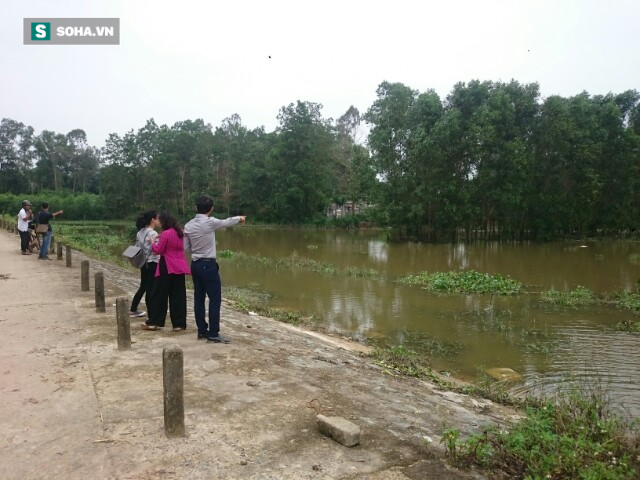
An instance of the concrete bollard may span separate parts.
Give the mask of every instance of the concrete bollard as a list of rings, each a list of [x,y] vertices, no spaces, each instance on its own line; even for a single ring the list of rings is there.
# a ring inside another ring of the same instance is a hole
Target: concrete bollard
[[[89,279],[89,261],[84,259],[81,263],[81,291],[88,291],[90,290]]]
[[[63,244],[59,243],[57,245],[57,260],[61,260],[62,258],[62,245]]]
[[[71,249],[70,245],[66,245],[66,266],[67,268],[71,268],[72,266],[72,258]]]
[[[124,297],[118,297],[116,300],[117,328],[117,336],[118,350],[129,350],[131,347],[130,322],[128,315],[128,298]]]
[[[95,301],[96,311],[102,313],[106,312],[105,300],[104,283],[104,274],[101,272],[96,272],[94,281],[95,289]]]
[[[164,399],[164,416],[165,432],[166,436],[170,437],[185,436],[184,414],[183,383],[183,350],[177,345],[171,345],[163,348],[163,377]]]

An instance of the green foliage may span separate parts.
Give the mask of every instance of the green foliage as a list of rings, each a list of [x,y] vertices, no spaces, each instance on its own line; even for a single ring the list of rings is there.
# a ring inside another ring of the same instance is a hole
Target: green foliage
[[[462,440],[459,430],[451,429],[445,430],[443,441],[448,456],[452,462],[459,466],[477,465],[490,470],[495,474],[515,479],[534,478],[574,479],[578,478],[619,480],[637,478],[640,473],[640,447],[637,426],[626,421],[609,408],[604,396],[600,391],[588,392],[573,391],[560,395],[556,401],[529,406],[526,411],[526,417],[505,431],[495,427],[488,428],[481,434]]]
[[[623,292],[614,295],[612,300],[614,304],[622,308],[632,310],[635,314],[640,314],[640,293]]]
[[[578,285],[577,288],[573,290],[563,292],[552,289],[542,292],[540,296],[540,300],[546,303],[550,303],[554,305],[569,306],[578,306],[591,305],[597,303],[598,299],[591,291],[586,288]]]
[[[82,251],[92,256],[100,259],[112,261],[122,266],[129,266],[129,263],[124,261],[120,255],[120,251],[115,254],[114,250],[119,250],[123,243],[124,243],[133,236],[128,236],[123,233],[115,233],[113,229],[107,225],[102,225],[93,223],[89,225],[77,222],[58,222],[54,228],[54,232],[56,240],[69,245],[76,250]]]
[[[429,368],[425,358],[419,356],[416,352],[401,345],[396,345],[383,348],[375,348],[370,355],[374,363],[379,366],[388,371],[394,371],[400,374],[420,378],[425,378],[429,376]]]
[[[225,216],[244,214],[260,222],[352,228],[371,224],[390,228],[394,238],[434,241],[547,239],[593,235],[637,236],[640,207],[640,162],[640,95],[636,90],[592,96],[585,92],[572,97],[541,97],[538,83],[475,81],[457,83],[442,100],[434,90],[420,92],[401,83],[381,82],[376,91],[376,98],[364,116],[353,106],[336,121],[322,117],[320,104],[300,100],[279,109],[279,128],[269,133],[261,127],[249,130],[235,113],[214,128],[201,119],[177,121],[172,126],[158,125],[151,118],[138,131],[109,135],[101,152],[87,144],[85,132],[79,129],[63,134],[45,130],[36,136],[31,126],[6,118],[0,124],[0,190],[22,197],[45,198],[53,205],[59,203],[55,195],[99,194],[101,201],[90,206],[62,207],[75,218],[125,218],[147,208],[168,209],[181,219],[192,213],[195,198],[205,193],[213,198],[215,210]],[[332,201],[356,201],[370,205],[365,218],[348,216],[329,220],[324,212]],[[371,126],[365,147],[358,133],[362,118]]]
[[[225,299],[234,303],[236,308],[246,313],[251,312],[259,314],[276,320],[285,323],[308,328],[317,328],[321,323],[321,319],[311,316],[306,317],[300,312],[293,311],[270,307],[268,305],[269,295],[257,293],[249,289],[243,289],[232,287],[225,287]]]
[[[90,193],[73,194],[67,191],[63,192],[43,191],[37,194],[31,195],[4,193],[0,193],[0,212],[16,215],[21,207],[21,203],[25,198],[31,201],[33,208],[34,214],[40,211],[40,205],[44,202],[49,203],[51,213],[60,210],[64,210],[64,214],[56,219],[54,223],[64,220],[102,220],[108,218],[122,218],[111,215],[114,213],[105,204],[102,196]]]
[[[458,354],[462,351],[463,347],[460,343],[456,342],[444,341],[437,339],[426,333],[404,329],[399,334],[403,340],[403,344],[409,349],[419,351],[424,356],[428,358],[435,357],[449,357]]]
[[[480,273],[473,270],[458,272],[438,272],[432,273],[424,272],[414,275],[409,275],[401,277],[397,282],[408,285],[416,285],[433,292],[459,293],[509,295],[518,294],[523,292],[522,284],[508,277],[497,274]]]
[[[617,330],[622,331],[633,333],[635,333],[640,332],[640,321],[636,321],[634,322],[626,320],[616,324],[614,328]]]

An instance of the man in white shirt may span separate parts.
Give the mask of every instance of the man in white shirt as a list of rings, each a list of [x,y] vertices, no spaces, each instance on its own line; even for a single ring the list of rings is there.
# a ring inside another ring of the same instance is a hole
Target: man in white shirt
[[[22,207],[18,215],[18,228],[21,240],[21,247],[22,255],[31,255],[31,251],[29,249],[29,244],[31,235],[29,231],[29,222],[33,217],[31,206],[31,202],[28,200],[24,200],[22,203]]]
[[[246,216],[236,216],[221,220],[210,216],[213,210],[213,200],[206,196],[201,196],[196,201],[197,215],[184,226],[184,250],[192,252],[191,273],[194,285],[194,308],[195,318],[198,330],[197,339],[205,339],[213,343],[230,343],[229,339],[220,334],[221,282],[219,272],[219,267],[216,260],[216,248],[215,231],[221,229],[238,224],[245,224]],[[208,325],[205,319],[205,298],[209,296],[209,304]]]

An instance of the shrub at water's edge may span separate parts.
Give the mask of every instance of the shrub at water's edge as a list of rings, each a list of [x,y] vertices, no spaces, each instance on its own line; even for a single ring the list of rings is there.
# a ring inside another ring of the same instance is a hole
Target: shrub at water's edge
[[[622,480],[640,478],[640,446],[638,423],[625,421],[617,412],[611,409],[604,393],[600,391],[574,391],[561,394],[556,400],[528,406],[526,410],[526,417],[506,430],[495,427],[488,428],[478,434],[462,440],[459,429],[445,429],[442,439],[450,462],[460,467],[479,466],[490,471],[499,478],[601,479]]]

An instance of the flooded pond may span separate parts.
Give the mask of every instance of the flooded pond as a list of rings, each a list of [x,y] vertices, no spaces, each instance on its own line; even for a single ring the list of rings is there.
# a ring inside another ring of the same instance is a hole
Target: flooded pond
[[[614,401],[623,405],[634,415],[640,415],[640,372],[637,366],[640,355],[640,335],[614,331],[613,326],[622,321],[636,321],[637,317],[629,311],[605,306],[557,307],[540,302],[538,292],[552,288],[563,291],[582,286],[596,293],[633,290],[640,275],[640,244],[631,242],[546,243],[504,244],[497,243],[436,245],[415,243],[388,243],[380,232],[284,230],[239,227],[217,233],[218,250],[228,250],[277,259],[297,255],[342,268],[375,269],[381,278],[364,278],[328,275],[306,271],[270,268],[220,259],[223,284],[270,294],[270,306],[299,311],[322,319],[329,330],[346,331],[355,336],[388,345],[404,345],[416,351],[435,339],[448,350],[432,358],[432,364],[438,370],[469,381],[476,381],[479,371],[494,368],[511,368],[523,377],[514,387],[513,393],[551,392],[574,381],[588,380],[587,384],[599,384],[608,389]],[[414,286],[401,285],[395,282],[398,277],[412,273],[457,271],[463,269],[506,275],[525,284],[526,294],[508,297],[477,295],[437,295]]]

